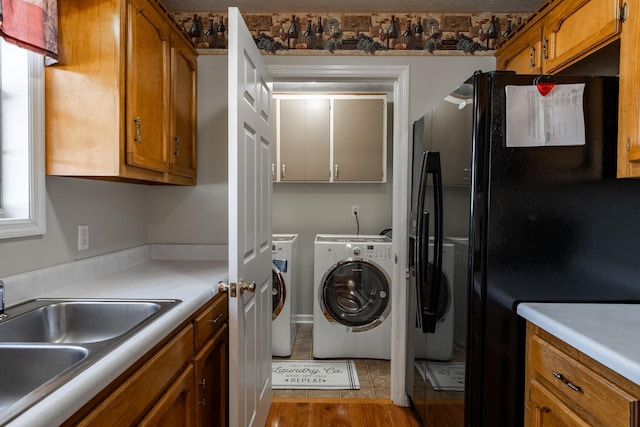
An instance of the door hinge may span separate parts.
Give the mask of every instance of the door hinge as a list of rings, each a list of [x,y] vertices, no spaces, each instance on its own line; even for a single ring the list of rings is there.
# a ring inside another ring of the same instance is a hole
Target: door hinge
[[[627,138],[626,143],[626,151],[630,151],[630,138]]]

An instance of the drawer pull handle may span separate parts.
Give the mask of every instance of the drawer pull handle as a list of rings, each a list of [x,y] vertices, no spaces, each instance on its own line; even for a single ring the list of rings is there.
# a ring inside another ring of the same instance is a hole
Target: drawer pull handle
[[[224,315],[220,313],[213,319],[208,321],[211,323],[214,324],[218,322],[223,316]]]
[[[554,377],[555,377],[561,381],[571,389],[578,392],[582,392],[581,387],[575,385],[566,379],[562,374],[555,371],[553,373]]]

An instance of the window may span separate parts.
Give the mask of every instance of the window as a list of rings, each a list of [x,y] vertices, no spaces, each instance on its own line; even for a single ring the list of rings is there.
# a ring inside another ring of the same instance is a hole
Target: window
[[[45,234],[46,224],[44,146],[44,65],[42,56],[17,47],[6,42],[0,37],[0,234],[0,238],[11,238],[41,234]]]

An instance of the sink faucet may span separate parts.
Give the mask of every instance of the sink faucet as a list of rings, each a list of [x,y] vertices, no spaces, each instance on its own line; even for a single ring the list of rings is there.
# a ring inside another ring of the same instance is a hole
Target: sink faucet
[[[5,313],[5,294],[4,283],[1,279],[0,282],[0,321],[4,320],[7,316]]]

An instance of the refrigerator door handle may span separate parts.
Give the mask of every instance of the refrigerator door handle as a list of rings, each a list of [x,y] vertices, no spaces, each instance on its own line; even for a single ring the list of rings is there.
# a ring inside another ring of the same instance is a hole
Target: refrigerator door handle
[[[434,250],[431,273],[431,277],[427,277],[428,270],[429,238],[429,213],[425,213],[422,206],[423,220],[419,236],[422,252],[418,262],[423,273],[418,276],[423,282],[418,282],[428,295],[423,295],[424,299],[420,307],[422,316],[422,330],[426,333],[434,333],[436,329],[442,271],[443,229],[443,207],[442,174],[439,152],[427,152],[425,162],[424,173],[433,175],[433,205],[434,227]],[[423,179],[426,185],[426,175]]]

